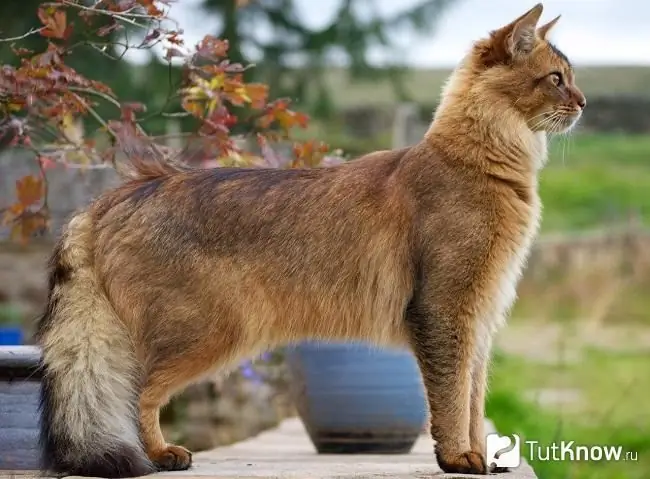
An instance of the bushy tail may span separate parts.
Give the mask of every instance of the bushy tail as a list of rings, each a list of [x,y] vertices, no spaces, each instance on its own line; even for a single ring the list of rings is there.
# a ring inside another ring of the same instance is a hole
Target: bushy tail
[[[133,477],[153,472],[153,468],[144,451],[139,434],[137,386],[140,374],[129,335],[96,280],[91,256],[92,236],[89,218],[84,212],[74,218],[55,249],[50,262],[50,280],[48,306],[38,325],[37,339],[43,349],[42,368],[40,441],[42,453],[42,467],[46,472],[99,477]]]

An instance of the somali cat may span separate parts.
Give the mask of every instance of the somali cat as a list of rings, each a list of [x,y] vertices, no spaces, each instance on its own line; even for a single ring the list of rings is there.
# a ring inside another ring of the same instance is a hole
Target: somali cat
[[[179,470],[191,467],[191,452],[166,442],[159,426],[159,411],[172,395],[207,373],[228,368],[267,349],[306,339],[335,340],[365,340],[391,347],[410,347],[419,362],[430,405],[431,432],[439,465],[446,472],[487,474],[491,468],[486,462],[483,424],[487,366],[492,338],[515,299],[516,286],[541,218],[536,176],[546,159],[547,134],[568,131],[579,119],[586,102],[567,58],[546,39],[557,18],[538,28],[542,4],[475,43],[451,75],[429,130],[419,143],[403,150],[374,152],[342,165],[311,169],[194,169],[133,157],[126,183],[104,194],[72,218],[51,256],[49,300],[36,335],[43,351],[41,440],[43,469],[59,473],[111,477],[143,475],[156,470]]]

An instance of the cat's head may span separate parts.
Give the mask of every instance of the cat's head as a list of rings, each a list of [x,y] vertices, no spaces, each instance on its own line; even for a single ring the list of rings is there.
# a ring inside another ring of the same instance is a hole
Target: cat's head
[[[585,96],[576,85],[574,71],[568,58],[547,40],[549,31],[558,23],[559,16],[544,25],[537,25],[544,7],[540,3],[507,25],[492,32],[489,37],[476,42],[468,58],[466,66],[470,68],[474,76],[473,91],[484,93],[486,98],[506,98],[510,104],[522,114],[528,125],[534,131],[545,131],[553,133],[565,132],[573,127],[579,119],[586,104]]]

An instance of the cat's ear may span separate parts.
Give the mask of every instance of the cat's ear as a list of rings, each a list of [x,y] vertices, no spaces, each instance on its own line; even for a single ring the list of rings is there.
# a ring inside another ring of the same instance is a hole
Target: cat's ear
[[[509,31],[505,38],[506,44],[506,51],[513,57],[529,54],[533,49],[536,39],[536,32],[537,24],[541,16],[544,6],[540,3],[534,7],[509,25]]]
[[[489,40],[477,43],[476,48],[480,60],[485,67],[489,67],[496,64],[507,63],[516,58],[520,58],[531,52],[537,39],[536,28],[544,6],[540,3],[507,25],[491,32]]]
[[[540,38],[545,40],[547,37],[549,32],[555,25],[558,21],[562,15],[558,15],[557,17],[537,29],[537,34]]]

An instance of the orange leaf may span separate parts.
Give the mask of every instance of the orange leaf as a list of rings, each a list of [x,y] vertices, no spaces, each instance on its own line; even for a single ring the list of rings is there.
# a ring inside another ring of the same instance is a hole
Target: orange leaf
[[[43,179],[33,175],[29,175],[16,181],[16,187],[18,200],[25,208],[39,202],[44,195],[45,191],[44,186]]]
[[[307,126],[307,116],[301,113],[297,113],[290,110],[282,110],[275,113],[275,118],[283,129],[287,130],[292,128],[297,125],[301,126],[303,128]]]
[[[46,215],[41,212],[30,213],[32,212],[23,214],[20,218],[15,221],[10,234],[12,240],[24,243],[35,233],[41,233],[48,228],[48,219]]]
[[[264,84],[258,83],[251,83],[244,86],[244,88],[247,96],[250,100],[251,106],[256,109],[262,109],[266,103],[268,94],[268,86]]]
[[[20,203],[14,203],[7,209],[3,217],[2,224],[7,225],[14,221],[15,219],[23,213],[24,209],[23,205]]]
[[[198,118],[203,118],[205,114],[205,108],[201,102],[189,99],[182,99],[182,105],[183,109],[192,115]]]

